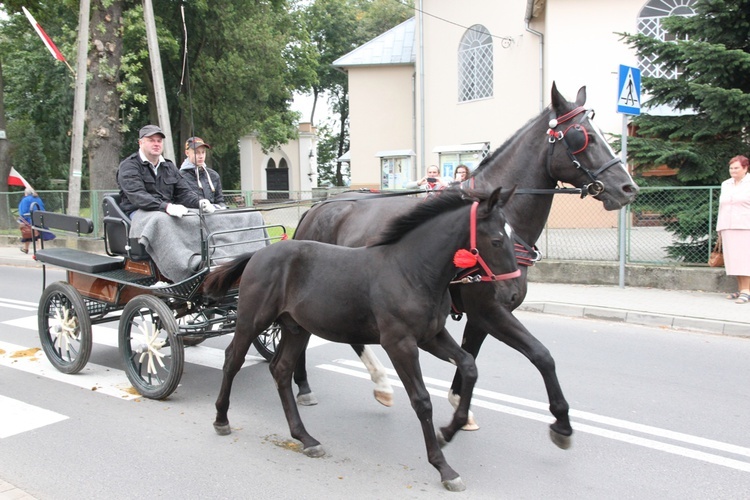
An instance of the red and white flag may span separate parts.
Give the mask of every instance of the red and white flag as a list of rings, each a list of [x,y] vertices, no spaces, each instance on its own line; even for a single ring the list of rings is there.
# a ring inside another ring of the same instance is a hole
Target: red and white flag
[[[44,43],[47,48],[53,56],[57,60],[67,63],[63,55],[51,39],[32,15],[24,6],[22,9],[31,24]]]
[[[28,188],[32,188],[30,184],[15,170],[12,166],[8,178],[8,186],[15,186]]]

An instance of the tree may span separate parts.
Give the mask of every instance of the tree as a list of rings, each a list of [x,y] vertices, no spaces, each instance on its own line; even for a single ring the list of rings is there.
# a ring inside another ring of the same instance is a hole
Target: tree
[[[110,190],[116,188],[115,170],[121,160],[122,138],[120,112],[120,95],[117,87],[120,80],[120,67],[122,51],[122,13],[123,3],[119,0],[91,0],[90,39],[88,56],[89,78],[87,93],[87,127],[85,148],[88,152],[90,185],[91,190]]]
[[[314,102],[311,120],[313,120],[317,99],[323,94],[327,95],[333,112],[337,115],[336,122],[324,130],[330,134],[318,143],[318,168],[320,179],[330,180],[337,186],[344,186],[344,173],[336,159],[345,153],[349,146],[348,124],[349,110],[348,80],[346,74],[331,65],[335,60],[407,19],[413,15],[413,8],[410,2],[404,4],[390,0],[316,0],[306,10],[306,24],[311,35],[311,39],[317,50],[319,62],[317,74],[317,82],[313,87]],[[332,150],[323,148],[336,148]]]
[[[750,121],[750,0],[699,0],[694,4],[696,16],[664,18],[662,25],[675,41],[662,41],[643,35],[623,35],[624,40],[635,49],[640,57],[655,56],[656,63],[677,71],[678,77],[673,79],[643,77],[643,88],[650,97],[649,105],[668,105],[678,111],[678,116],[657,116],[646,112],[633,120],[638,136],[629,139],[628,154],[637,172],[663,165],[678,169],[676,177],[670,180],[650,181],[683,185],[715,185],[727,177],[727,161],[736,154],[750,154],[750,139],[747,126]],[[670,247],[670,253],[676,257],[702,255],[694,249],[705,245],[706,226],[697,215],[701,210],[706,214],[708,201],[702,206],[689,209],[683,194],[676,193],[660,211],[671,221],[666,227],[687,242]],[[643,205],[650,203],[647,199],[639,202]],[[638,183],[647,184],[645,178]]]
[[[9,144],[7,137],[4,101],[4,92],[2,60],[2,56],[0,56],[0,135],[0,164],[0,192],[8,192],[8,184],[7,180],[11,167],[9,151]],[[6,202],[0,205],[0,229],[4,229],[8,228],[10,219]]]
[[[66,179],[70,157],[70,127],[72,115],[73,91],[73,79],[64,64],[52,58],[34,30],[21,12],[21,5],[26,5],[33,13],[64,54],[70,54],[75,42],[75,28],[67,28],[76,24],[75,11],[68,2],[34,2],[7,1],[2,4],[9,16],[0,23],[0,52],[3,56],[3,69],[4,81],[3,96],[5,107],[10,163],[37,189],[47,189],[53,186],[53,179]]]

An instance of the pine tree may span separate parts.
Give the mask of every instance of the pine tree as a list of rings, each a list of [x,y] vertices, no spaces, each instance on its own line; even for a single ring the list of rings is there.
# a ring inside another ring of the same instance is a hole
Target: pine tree
[[[677,169],[677,176],[656,181],[639,178],[639,184],[669,184],[683,186],[716,185],[728,177],[727,163],[736,154],[750,155],[750,0],[698,0],[694,6],[696,15],[689,17],[674,16],[662,19],[662,25],[671,36],[672,41],[662,41],[643,35],[623,35],[625,42],[636,50],[639,57],[656,57],[655,62],[667,70],[676,70],[677,78],[643,77],[643,88],[649,99],[641,114],[632,121],[638,133],[627,141],[629,159],[635,167],[635,174],[662,165]],[[693,193],[676,191],[666,193],[670,200],[659,199],[659,210],[669,222],[666,227],[686,242],[669,248],[670,255],[690,261],[703,261],[709,224],[705,220],[710,200],[697,204]],[[659,116],[649,113],[649,105],[665,105],[677,110],[677,116]],[[646,208],[652,201],[647,194],[638,204]],[[714,210],[719,203],[714,199]]]

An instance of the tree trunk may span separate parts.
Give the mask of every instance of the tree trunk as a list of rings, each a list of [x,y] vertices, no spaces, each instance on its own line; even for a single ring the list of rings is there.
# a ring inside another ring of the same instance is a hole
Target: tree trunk
[[[122,136],[119,112],[120,100],[117,87],[122,51],[122,1],[92,0],[90,22],[91,44],[89,51],[89,73],[91,77],[88,87],[87,106],[87,126],[86,143],[88,154],[91,190],[111,190],[116,188],[115,173],[121,159]]]
[[[8,192],[8,186],[7,182],[11,167],[9,153],[9,143],[6,133],[6,124],[4,108],[4,91],[2,67],[2,61],[0,58],[0,192]],[[0,229],[6,229],[10,228],[10,222],[11,218],[8,212],[6,200],[0,199]]]

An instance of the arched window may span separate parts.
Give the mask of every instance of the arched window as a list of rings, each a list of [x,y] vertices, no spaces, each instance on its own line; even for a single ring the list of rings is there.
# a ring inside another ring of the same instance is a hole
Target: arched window
[[[272,169],[276,168],[276,164],[274,159],[273,158],[269,158],[266,169]]]
[[[643,8],[639,14],[638,21],[638,33],[664,41],[674,40],[673,35],[666,34],[661,25],[661,19],[670,16],[691,16],[695,14],[693,6],[697,0],[650,0]],[[639,66],[644,76],[650,77],[675,78],[682,72],[678,69],[666,69],[654,62],[654,56],[640,58]]]
[[[461,40],[458,51],[458,98],[459,102],[469,101],[493,96],[493,47],[492,38],[488,30],[483,25],[475,25],[467,29]]]

